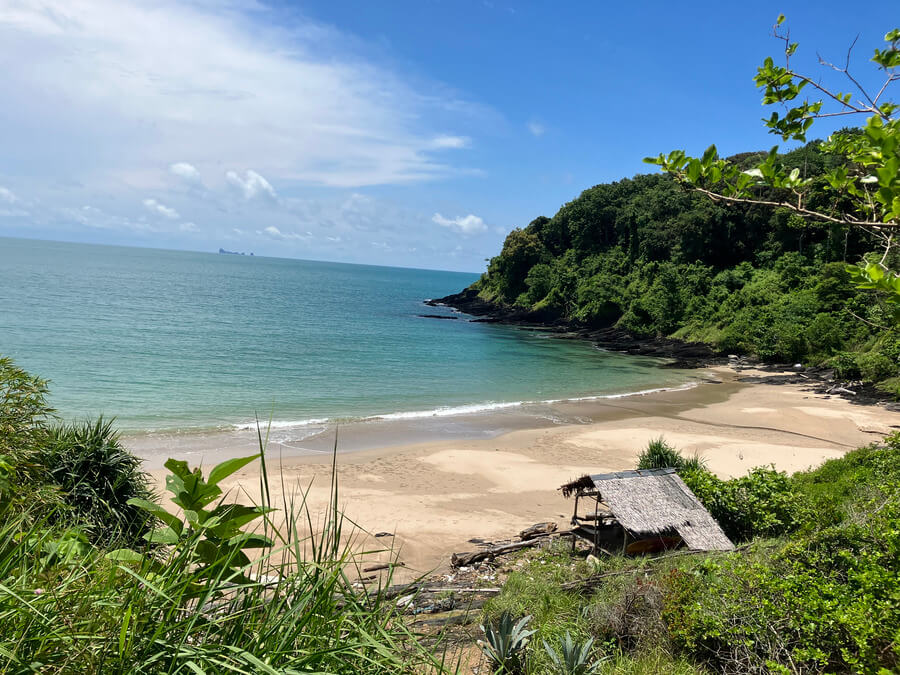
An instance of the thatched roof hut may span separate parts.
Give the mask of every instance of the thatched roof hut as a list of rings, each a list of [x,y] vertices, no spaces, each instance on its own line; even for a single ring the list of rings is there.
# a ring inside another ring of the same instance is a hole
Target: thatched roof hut
[[[732,550],[734,546],[717,523],[672,468],[628,471],[584,476],[559,488],[567,498],[575,494],[576,502],[573,524],[588,528],[593,534],[593,528],[600,527],[602,518],[596,515],[600,506],[611,515],[606,521],[616,523],[624,529],[627,538],[634,540],[652,537],[680,537],[688,548],[694,550]],[[578,517],[578,497],[589,497],[596,501],[594,516]],[[594,521],[594,526],[585,524],[587,520]]]

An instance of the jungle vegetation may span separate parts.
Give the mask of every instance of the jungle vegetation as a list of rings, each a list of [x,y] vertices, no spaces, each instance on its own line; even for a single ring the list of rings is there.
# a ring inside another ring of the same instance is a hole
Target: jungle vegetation
[[[824,140],[805,141],[814,120],[829,114],[820,102],[799,102],[800,91],[816,82],[790,70],[790,59],[798,45],[785,40],[786,67],[767,59],[755,79],[764,92],[764,103],[792,105],[784,115],[774,114],[765,122],[775,134],[804,144],[784,153],[777,147],[720,158],[712,145],[700,159],[678,151],[646,160],[663,168],[664,174],[637,176],[589,188],[550,217],[542,216],[513,231],[474,287],[485,300],[529,312],[536,320],[564,320],[591,327],[618,326],[638,336],[667,336],[705,342],[722,352],[754,355],[762,360],[834,365],[839,377],[882,381],[888,390],[896,391],[898,363],[897,311],[900,289],[894,233],[900,212],[900,123],[893,116],[898,106],[881,98],[898,76],[900,31],[887,33],[887,49],[877,51],[873,61],[887,76],[881,91],[857,105],[849,94],[820,88],[825,98],[840,105],[839,114],[869,115],[863,127],[848,127]]]

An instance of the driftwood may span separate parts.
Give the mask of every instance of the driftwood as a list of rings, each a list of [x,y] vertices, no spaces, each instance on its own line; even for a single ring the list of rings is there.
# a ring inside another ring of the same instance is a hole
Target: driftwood
[[[516,542],[509,544],[489,547],[481,551],[453,553],[451,559],[451,566],[456,567],[469,566],[476,562],[489,559],[522,549],[538,545],[542,542],[542,538],[536,538],[531,540]]]
[[[451,566],[456,567],[468,566],[476,562],[489,559],[519,550],[539,545],[546,538],[568,536],[573,534],[572,529],[560,532],[549,532],[536,534],[532,539],[499,545],[489,545],[482,551],[453,553],[451,557]]]
[[[387,569],[391,567],[402,567],[406,564],[402,562],[398,562],[394,563],[379,563],[363,567],[362,572],[372,572]]]
[[[524,541],[530,540],[540,536],[549,535],[557,530],[557,524],[553,522],[542,522],[533,525],[525,529],[519,533],[520,539]]]

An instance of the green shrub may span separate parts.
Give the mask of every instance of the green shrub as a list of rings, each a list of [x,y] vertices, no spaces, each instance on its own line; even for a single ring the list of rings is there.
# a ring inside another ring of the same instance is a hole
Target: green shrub
[[[637,468],[642,469],[674,468],[679,471],[691,471],[701,469],[705,466],[704,460],[697,455],[686,458],[676,449],[665,441],[664,437],[660,436],[659,438],[651,440],[646,448],[639,457]]]
[[[877,382],[897,375],[898,367],[896,362],[879,352],[869,352],[858,356],[857,361],[860,373],[863,379],[870,382]]]
[[[833,368],[835,378],[839,380],[848,380],[860,378],[860,370],[858,364],[856,355],[848,352],[839,352],[828,361],[828,365]]]
[[[672,572],[667,580],[665,617],[673,644],[721,672],[895,672],[900,663],[900,606],[895,600],[900,594],[900,532],[895,525],[900,515],[900,502],[894,497],[864,524],[850,524],[825,529],[773,550],[760,549],[753,555],[708,559],[690,572]]]
[[[802,495],[814,517],[808,522],[807,527],[816,529],[837,524],[848,518],[861,507],[873,492],[878,492],[878,486],[886,482],[900,482],[900,434],[895,433],[885,439],[883,443],[862,447],[847,453],[842,457],[829,460],[814,470],[795,474],[792,478],[795,488]]]
[[[146,476],[142,471],[140,460],[123,447],[111,422],[101,418],[93,422],[58,424],[48,429],[46,439],[33,458],[45,468],[47,482],[59,487],[64,502],[71,510],[69,516],[84,526],[95,542],[109,542],[119,539],[134,540],[144,532],[148,518],[144,511],[128,502],[134,498],[146,499],[151,496]]]
[[[647,448],[640,454],[637,469],[652,469],[672,467],[673,468],[680,467],[683,459],[680,453],[672,446],[667,443],[663,437],[659,437],[650,441]]]
[[[48,390],[46,381],[34,376],[15,366],[9,358],[0,357],[0,457],[7,466],[8,476],[21,486],[24,481],[28,480],[36,467],[31,463],[31,454],[43,441],[46,422],[53,412],[45,400]]]
[[[808,505],[787,475],[770,467],[755,467],[746,476],[728,480],[720,479],[705,469],[681,472],[682,479],[716,520],[730,539],[736,542],[746,541],[754,537],[778,536],[795,530],[804,523],[808,513]]]

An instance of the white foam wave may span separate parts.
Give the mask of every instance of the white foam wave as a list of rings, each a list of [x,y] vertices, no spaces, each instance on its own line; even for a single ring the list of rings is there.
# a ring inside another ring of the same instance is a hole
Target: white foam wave
[[[291,421],[259,421],[258,425],[260,429],[273,429],[288,428],[328,424],[334,420],[331,418],[310,418],[310,419]],[[234,430],[257,430],[257,421],[250,422],[231,425]]]
[[[407,420],[475,414],[530,405],[534,405],[621,399],[636,396],[640,396],[669,391],[681,391],[691,389],[699,385],[699,381],[691,381],[678,386],[663,387],[627,392],[555,399],[515,401],[511,402],[489,402],[456,406],[450,406],[418,411],[404,411],[357,418],[313,418],[298,420],[281,420],[259,423],[261,429],[283,429],[313,426],[322,426],[339,422],[367,422],[383,420]],[[233,425],[233,430],[257,430],[256,421]]]

